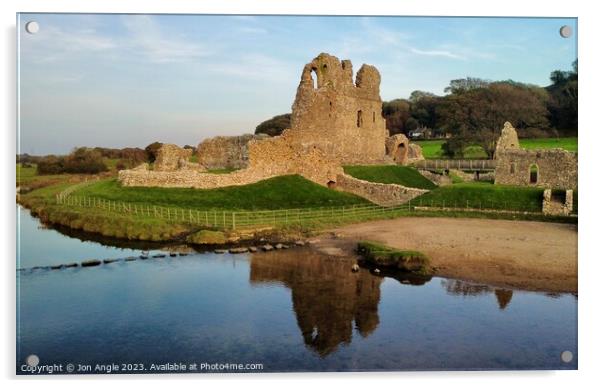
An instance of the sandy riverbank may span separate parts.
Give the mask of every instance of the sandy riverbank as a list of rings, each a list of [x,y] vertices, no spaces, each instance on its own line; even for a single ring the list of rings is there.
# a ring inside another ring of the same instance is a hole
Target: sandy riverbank
[[[322,236],[316,248],[331,254],[352,254],[356,241],[364,239],[378,241],[396,248],[422,251],[430,257],[437,276],[454,278],[506,287],[551,292],[577,292],[577,225],[523,221],[445,218],[400,218],[392,220],[383,220],[345,226],[332,231],[338,236],[334,239],[330,234]]]

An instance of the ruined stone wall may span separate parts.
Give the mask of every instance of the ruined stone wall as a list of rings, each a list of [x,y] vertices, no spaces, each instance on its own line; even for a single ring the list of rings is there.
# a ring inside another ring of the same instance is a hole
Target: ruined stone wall
[[[385,159],[385,140],[388,134],[382,114],[382,102],[379,94],[380,82],[380,74],[374,66],[363,65],[358,72],[354,84],[352,65],[348,60],[341,61],[336,57],[322,53],[304,67],[294,103],[292,107],[291,128],[285,131],[290,142],[308,145],[316,145],[329,152],[343,164],[359,164],[382,163]]]
[[[406,165],[419,160],[424,160],[421,147],[418,144],[410,143],[408,138],[402,134],[397,134],[386,138],[385,143],[386,155],[397,164]]]
[[[543,195],[542,212],[546,215],[563,215],[568,216],[572,212],[573,206],[573,190],[566,190],[565,195],[564,201],[560,201],[555,198],[553,198],[551,189],[545,189]]]
[[[495,172],[495,184],[518,185],[565,189],[576,189],[578,182],[578,161],[577,154],[561,149],[525,150],[519,149],[501,150],[497,155],[497,162]],[[536,182],[531,183],[531,166],[536,166],[538,171]]]
[[[315,146],[305,147],[291,146],[284,137],[277,137],[264,140],[253,140],[249,142],[249,148],[250,162],[249,167],[227,174],[215,174],[198,171],[191,169],[181,169],[173,171],[165,171],[149,170],[143,165],[131,170],[123,170],[119,172],[119,181],[126,186],[140,186],[151,187],[155,186],[168,187],[182,187],[206,189],[229,186],[245,185],[276,176],[297,174],[326,187],[329,181],[334,181],[343,170],[338,161]]]
[[[188,165],[192,153],[192,149],[185,149],[173,144],[164,144],[158,149],[154,167],[155,171],[174,171]]]
[[[386,138],[385,143],[386,155],[392,159],[395,163],[403,165],[407,163],[409,146],[409,140],[405,135],[401,134],[397,134]]]
[[[258,140],[267,138],[270,136],[263,134],[258,135],[247,134],[239,136],[219,136],[207,139],[199,144],[197,149],[198,163],[208,169],[239,169],[247,167],[249,158],[248,151],[248,143],[252,140]]]
[[[337,176],[335,189],[341,191],[349,192],[367,199],[376,204],[383,206],[393,206],[405,203],[416,197],[426,193],[429,190],[410,188],[395,184],[387,184],[364,181],[345,174],[340,174]]]
[[[423,155],[421,146],[415,143],[411,143],[409,144],[408,155],[408,164],[413,162],[416,161],[423,160],[425,159]]]
[[[516,131],[512,124],[506,121],[496,144],[496,148],[494,158],[497,158],[497,154],[502,151],[509,150],[516,150],[520,149],[519,139]]]

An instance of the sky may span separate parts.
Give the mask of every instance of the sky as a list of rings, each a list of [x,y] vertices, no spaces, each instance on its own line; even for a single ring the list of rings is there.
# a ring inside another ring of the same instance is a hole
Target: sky
[[[493,80],[512,80],[544,86],[549,85],[549,74],[556,69],[569,70],[577,55],[577,20],[573,18],[485,18],[268,16],[45,14],[19,14],[18,22],[19,153],[42,154],[65,154],[77,146],[126,147],[143,147],[154,141],[196,145],[206,137],[252,133],[259,123],[275,115],[290,112],[303,66],[323,51],[352,62],[355,73],[364,62],[376,66],[381,74],[381,96],[383,100],[406,98],[416,89],[443,95],[450,80],[469,76]],[[36,21],[40,28],[36,34],[27,33],[24,27],[28,21]],[[560,37],[559,30],[564,24],[573,27],[573,37]]]

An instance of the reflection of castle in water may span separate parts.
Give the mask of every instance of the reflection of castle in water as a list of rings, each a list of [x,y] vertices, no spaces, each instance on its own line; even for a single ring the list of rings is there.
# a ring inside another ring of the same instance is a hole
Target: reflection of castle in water
[[[276,251],[252,256],[250,270],[250,283],[260,283],[279,282],[291,289],[293,306],[305,344],[323,357],[336,350],[339,344],[347,344],[351,342],[353,333],[353,323],[360,335],[365,337],[371,334],[379,325],[378,306],[380,299],[380,285],[383,279],[363,269],[356,273],[351,273],[349,261],[335,258],[327,258],[311,250],[299,249],[300,250]]]
[[[476,296],[490,293],[494,293],[498,303],[499,308],[502,310],[506,308],[512,299],[513,294],[513,290],[495,288],[485,285],[475,284],[459,280],[449,279],[444,279],[441,283],[448,293],[455,295],[470,296]]]

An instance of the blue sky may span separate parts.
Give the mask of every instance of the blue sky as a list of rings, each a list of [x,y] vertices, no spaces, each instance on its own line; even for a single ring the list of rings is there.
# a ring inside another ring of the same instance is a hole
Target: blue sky
[[[416,89],[442,94],[451,79],[469,76],[497,80],[509,79],[544,86],[548,85],[550,71],[568,68],[577,57],[576,34],[566,40],[557,31],[564,24],[578,28],[574,19],[493,18],[228,16],[168,15],[21,14],[19,19],[20,117],[20,151],[35,154],[66,153],[76,146],[143,147],[153,141],[196,145],[204,138],[217,135],[232,135],[252,132],[258,123],[277,114],[290,112],[303,65],[323,51],[351,61],[356,72],[363,62],[375,65],[382,72],[381,97],[385,100],[405,98]],[[24,24],[31,20],[37,21],[41,27],[37,34],[24,33]]]

